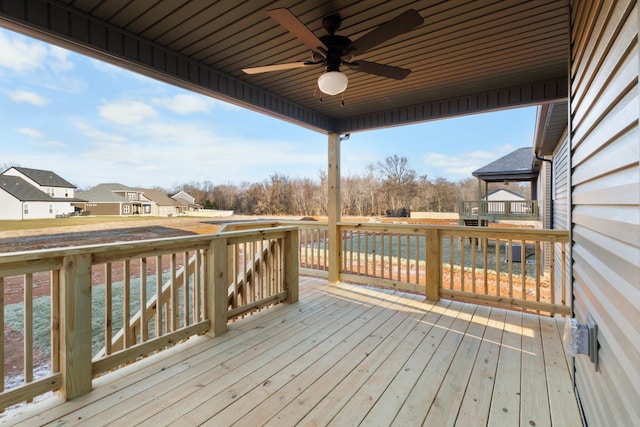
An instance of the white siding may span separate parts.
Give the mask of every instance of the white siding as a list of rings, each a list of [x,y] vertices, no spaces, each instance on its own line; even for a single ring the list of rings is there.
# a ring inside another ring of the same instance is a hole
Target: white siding
[[[600,361],[599,372],[583,355],[575,358],[575,378],[578,394],[589,426],[636,426],[640,417],[640,208],[640,151],[638,121],[640,105],[638,93],[639,60],[638,51],[638,29],[639,17],[637,0],[614,1],[576,0],[572,2],[571,59],[571,171],[573,286],[574,309],[577,320],[584,323],[588,314],[593,316],[599,326]]]
[[[3,190],[4,191],[0,191],[0,219],[5,220],[18,220],[22,219],[22,206],[21,202]]]
[[[553,188],[552,192],[553,202],[553,218],[552,229],[568,230],[570,221],[569,214],[570,201],[569,196],[570,187],[569,172],[570,165],[569,160],[570,152],[568,138],[565,131],[553,155]],[[561,303],[569,305],[571,301],[571,254],[570,247],[566,246],[564,255],[562,252],[562,244],[555,244],[554,259],[554,265],[560,266],[564,263],[566,266],[566,273],[564,277],[559,274],[555,275],[555,294],[561,296]]]

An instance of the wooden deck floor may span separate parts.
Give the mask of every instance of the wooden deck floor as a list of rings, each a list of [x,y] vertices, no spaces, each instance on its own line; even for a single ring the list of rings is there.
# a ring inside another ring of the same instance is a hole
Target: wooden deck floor
[[[283,305],[231,325],[229,332],[219,338],[197,337],[172,349],[95,380],[93,393],[63,404],[55,397],[0,419],[0,424],[120,426],[202,425],[217,426],[368,425],[393,426],[581,426],[581,422],[562,348],[558,322],[551,318],[444,300],[436,304],[425,303],[420,296],[351,285],[328,286],[325,280],[301,278],[299,304]]]

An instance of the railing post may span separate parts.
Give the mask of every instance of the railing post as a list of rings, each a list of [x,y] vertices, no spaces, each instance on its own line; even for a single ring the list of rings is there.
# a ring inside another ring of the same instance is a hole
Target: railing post
[[[207,279],[207,295],[209,299],[207,306],[207,313],[210,324],[208,335],[213,336],[219,336],[227,331],[228,286],[229,286],[227,267],[228,254],[227,249],[227,238],[219,237],[213,240],[210,245],[207,254],[208,271],[212,273]]]
[[[92,305],[91,296],[91,268],[92,258],[91,254],[83,254],[64,257],[63,266],[60,272],[60,295],[59,299],[60,309],[60,354],[59,359],[62,382],[61,392],[65,399],[69,400],[92,391],[92,368],[91,309]]]
[[[299,283],[299,231],[297,229],[292,231],[288,231],[284,240],[284,286],[288,293],[287,303],[294,303],[298,301],[299,295],[298,287]]]
[[[429,228],[426,232],[426,300],[436,302],[440,299],[439,298],[442,276],[441,272],[442,260],[441,242],[439,230],[436,228]]]

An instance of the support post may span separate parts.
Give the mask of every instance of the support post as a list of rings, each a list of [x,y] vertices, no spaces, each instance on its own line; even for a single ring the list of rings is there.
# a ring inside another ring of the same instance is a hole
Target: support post
[[[288,293],[287,302],[290,303],[298,302],[299,296],[299,230],[297,229],[292,231],[287,231],[284,241],[284,286]]]
[[[211,325],[207,335],[214,336],[218,336],[224,334],[227,330],[228,287],[227,260],[228,260],[227,243],[226,238],[216,238],[211,243],[207,252],[208,271],[212,273],[207,279],[207,296],[209,300],[207,305],[208,309],[208,318]]]
[[[434,302],[439,301],[439,290],[441,286],[442,275],[441,271],[442,259],[441,243],[439,231],[436,227],[427,229],[426,236],[426,300]]]
[[[60,341],[60,353],[59,360],[62,379],[61,392],[65,399],[69,400],[90,392],[92,388],[92,384],[91,311],[92,304],[91,299],[91,254],[84,254],[64,257],[63,266],[60,272]]]
[[[341,220],[340,166],[340,135],[332,132],[328,137],[328,229],[329,247],[328,284],[336,284],[340,282],[341,246],[340,236],[338,224]]]

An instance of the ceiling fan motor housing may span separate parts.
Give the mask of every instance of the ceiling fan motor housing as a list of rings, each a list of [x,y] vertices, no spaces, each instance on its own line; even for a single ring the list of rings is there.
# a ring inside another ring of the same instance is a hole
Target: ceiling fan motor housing
[[[324,35],[319,38],[327,48],[327,55],[325,59],[325,62],[327,66],[327,71],[339,71],[339,67],[342,63],[346,47],[351,44],[351,40],[347,37],[336,35]]]

